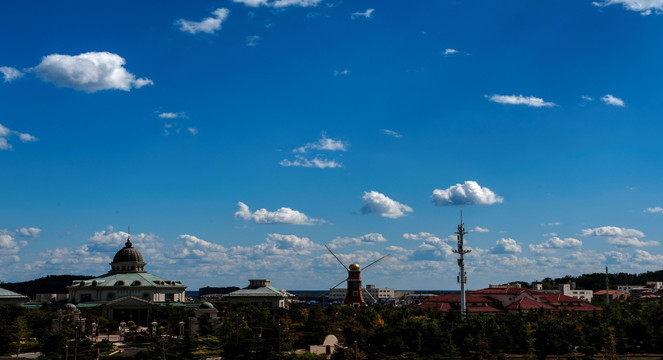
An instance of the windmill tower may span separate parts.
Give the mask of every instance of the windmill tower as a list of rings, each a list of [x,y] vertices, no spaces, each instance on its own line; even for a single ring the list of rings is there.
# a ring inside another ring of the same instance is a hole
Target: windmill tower
[[[334,257],[348,272],[348,277],[330,289],[333,289],[339,286],[345,282],[347,282],[346,297],[345,295],[344,304],[358,307],[366,305],[366,301],[364,300],[360,266],[358,264],[354,263],[347,267],[329,247],[325,246],[327,249]],[[365,267],[364,270],[368,269],[368,268],[388,256],[388,254],[374,261]],[[366,292],[372,299],[372,296],[367,290]],[[375,299],[373,299],[374,303]]]

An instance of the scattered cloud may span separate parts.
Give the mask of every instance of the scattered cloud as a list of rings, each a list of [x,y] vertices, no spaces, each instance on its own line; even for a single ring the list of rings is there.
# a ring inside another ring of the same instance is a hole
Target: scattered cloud
[[[458,50],[450,48],[448,48],[443,51],[444,56],[445,55],[451,55],[458,54],[459,52]]]
[[[193,127],[188,127],[186,130],[192,135],[197,135],[198,133],[198,129]]]
[[[272,7],[277,8],[282,8],[292,6],[307,7],[311,7],[316,6],[323,0],[272,0],[274,1],[266,0],[232,0],[236,3],[241,3],[247,6],[253,7],[264,6]]]
[[[34,136],[27,133],[23,133],[16,131],[10,129],[0,124],[0,150],[12,150],[13,146],[9,143],[8,139],[12,136],[17,136],[21,142],[25,143],[38,141],[38,138]]]
[[[336,70],[336,68],[333,72],[333,74],[335,77],[347,75],[351,72],[350,71],[346,69],[342,70]]]
[[[363,18],[367,19],[372,18],[372,15],[374,11],[374,9],[370,8],[362,12],[355,12],[351,14],[351,17],[352,19]]]
[[[581,98],[583,101],[590,102],[594,100],[592,97],[584,95],[581,95]]]
[[[235,218],[247,220],[250,220],[257,224],[283,224],[306,225],[314,225],[326,222],[321,219],[316,219],[310,218],[303,213],[286,207],[282,207],[277,210],[272,212],[268,211],[264,208],[257,210],[252,213],[247,205],[241,202],[238,202],[239,209],[235,214]]]
[[[479,226],[475,226],[474,228],[469,231],[469,232],[473,232],[486,233],[490,231],[489,229],[480,227]]]
[[[333,249],[334,249],[350,245],[351,246],[373,245],[377,243],[383,242],[387,242],[387,240],[382,234],[378,233],[371,233],[356,237],[338,237],[332,240],[332,241],[328,246]]]
[[[306,153],[312,150],[340,151],[347,151],[348,144],[340,140],[330,139],[332,138],[327,138],[325,133],[323,133],[320,139],[315,142],[306,144],[293,150],[294,153]]]
[[[490,205],[503,202],[503,198],[496,194],[488,188],[482,187],[475,181],[466,181],[462,184],[456,184],[444,190],[442,189],[434,189],[432,196],[433,201],[437,206],[460,205]]]
[[[227,18],[229,14],[229,10],[225,8],[218,8],[212,12],[213,17],[208,17],[198,22],[182,19],[176,20],[175,25],[179,26],[179,30],[192,34],[203,33],[212,34],[221,29],[221,25]]]
[[[632,11],[640,12],[641,15],[650,15],[652,11],[658,14],[663,13],[663,0],[606,0],[602,1],[595,1],[591,4],[598,7],[603,7],[613,5],[620,4],[626,9]]]
[[[622,228],[613,226],[605,226],[597,228],[581,230],[582,236],[591,237],[589,236],[602,237],[606,237],[608,244],[614,245],[618,247],[633,247],[654,246],[660,244],[656,241],[642,241],[641,238],[645,237],[644,233],[635,229]]]
[[[300,154],[305,154],[314,151],[346,151],[349,145],[342,140],[336,140],[331,138],[327,138],[324,131],[320,139],[314,142],[306,144],[292,150],[293,153]],[[281,166],[290,167],[321,168],[339,168],[343,165],[334,160],[327,160],[317,154],[312,160],[302,155],[295,155],[295,160],[283,159],[280,163]]]
[[[293,167],[316,168],[341,168],[342,164],[337,162],[334,160],[329,160],[317,157],[312,159],[308,159],[300,155],[296,155],[295,160],[283,159],[280,163],[281,166],[288,167]]]
[[[600,98],[606,104],[615,106],[624,107],[625,105],[624,101],[621,99],[614,96],[610,94],[607,94]]]
[[[21,228],[20,228],[15,231],[15,235],[21,237],[35,238],[40,236],[41,229],[34,227],[23,227]]]
[[[364,192],[363,201],[363,205],[360,211],[363,215],[370,214],[375,214],[384,217],[395,219],[401,217],[406,216],[408,212],[413,212],[412,208],[406,205],[393,200],[381,193],[374,191]]]
[[[489,100],[496,103],[514,105],[524,105],[532,107],[553,107],[557,105],[552,102],[545,102],[542,98],[538,98],[533,96],[513,95],[501,95],[495,94],[493,95],[485,95]]]
[[[653,264],[658,266],[663,265],[663,255],[654,255],[644,250],[636,249],[633,258],[632,256],[632,261],[638,264]]]
[[[496,242],[496,246],[491,250],[491,253],[496,254],[518,254],[522,252],[522,247],[518,244],[517,244],[516,240],[509,238],[502,238]]]
[[[545,223],[539,224],[543,227],[557,226],[561,225],[561,222],[547,222],[549,223]]]
[[[382,129],[382,132],[386,135],[396,138],[401,138],[403,135],[395,131],[394,131],[387,129]]]
[[[577,249],[582,247],[582,241],[574,238],[566,238],[562,239],[555,236],[550,238],[546,241],[542,243],[534,245],[535,244],[530,244],[529,247],[530,251],[537,254],[543,254],[552,253],[556,250],[561,249]]]
[[[257,46],[258,43],[261,38],[259,35],[253,35],[251,36],[247,36],[246,39],[246,46],[250,47]]]
[[[185,119],[189,117],[183,112],[163,112],[158,114],[158,117],[162,119],[172,119],[183,118]]]
[[[1,68],[0,66],[0,71],[3,75],[4,82],[9,83],[16,79],[20,78],[24,75],[22,72],[17,69],[10,67],[2,66]]]
[[[644,210],[643,211],[643,212],[650,213],[662,213],[663,215],[663,208],[659,206],[657,206],[652,208],[648,208]]]
[[[133,88],[140,88],[147,85],[153,85],[153,81],[147,78],[138,78],[124,68],[125,59],[116,54],[108,52],[87,52],[75,56],[55,54],[45,56],[39,64],[31,70],[43,80],[54,84],[59,87],[65,87],[90,93],[102,90],[109,90],[114,89],[118,90],[129,91]]]

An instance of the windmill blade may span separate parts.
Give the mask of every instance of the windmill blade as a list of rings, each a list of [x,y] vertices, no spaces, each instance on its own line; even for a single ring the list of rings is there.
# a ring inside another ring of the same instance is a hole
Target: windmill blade
[[[374,261],[365,267],[364,267],[363,271],[364,271],[369,267],[373,265],[379,261],[385,258],[391,254],[388,254]]]
[[[370,293],[367,289],[368,288],[363,287],[362,290],[365,294],[366,294],[372,299],[373,303],[373,304],[377,303],[377,301]]]
[[[327,245],[324,246],[327,248],[327,249],[346,270],[347,271],[349,271],[348,267],[337,257]]]
[[[341,285],[343,283],[347,281],[347,278],[343,280],[333,287],[329,289],[334,289]]]

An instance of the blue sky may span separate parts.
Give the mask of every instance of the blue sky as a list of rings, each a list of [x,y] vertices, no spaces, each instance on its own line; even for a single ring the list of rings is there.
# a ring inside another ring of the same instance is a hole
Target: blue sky
[[[453,235],[462,209],[467,230],[468,288],[482,288],[492,283],[598,272],[608,263],[611,271],[642,272],[663,266],[663,198],[662,87],[663,0],[546,1],[436,1],[220,0],[189,2],[16,2],[5,4],[0,15],[0,184],[3,191],[0,213],[0,280],[11,283],[51,274],[101,275],[126,238],[127,226],[151,273],[184,281],[189,287],[246,285],[249,278],[271,278],[275,286],[290,289],[326,289],[344,279],[344,271],[323,246],[328,244],[347,263],[366,264],[386,254],[392,255],[363,274],[365,283],[400,289],[452,289],[457,287]]]

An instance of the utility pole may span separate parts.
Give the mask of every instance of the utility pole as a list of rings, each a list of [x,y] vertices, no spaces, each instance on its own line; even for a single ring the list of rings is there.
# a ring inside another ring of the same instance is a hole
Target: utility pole
[[[464,250],[464,235],[468,233],[464,229],[464,224],[462,220],[462,210],[461,215],[460,223],[457,228],[457,232],[458,248],[453,250],[453,252],[459,254],[459,259],[457,260],[459,267],[459,274],[457,280],[460,284],[461,296],[461,318],[463,321],[466,317],[466,307],[465,284],[467,279],[466,274],[464,268],[464,255],[472,251],[470,250]]]
[[[606,304],[609,304],[610,299],[609,290],[609,278],[608,267],[606,263]]]

